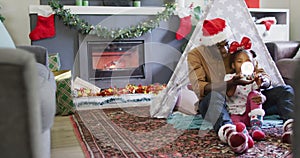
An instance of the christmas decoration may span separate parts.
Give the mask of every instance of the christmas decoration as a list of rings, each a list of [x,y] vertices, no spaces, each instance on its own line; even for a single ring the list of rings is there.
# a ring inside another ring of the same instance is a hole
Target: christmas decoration
[[[200,6],[196,6],[198,7],[195,7],[193,11],[195,19],[197,20],[197,22],[200,20],[201,12],[202,11]]]
[[[182,29],[185,30],[185,31],[187,35],[183,37],[183,36],[180,35],[180,31],[179,30],[183,24],[180,24],[180,27],[179,27],[177,32],[176,33],[176,38],[177,40],[181,40],[183,38],[190,39],[191,34],[193,33],[197,23],[199,22],[202,12],[201,8],[200,6],[196,6],[193,10],[192,14],[191,15],[191,30],[187,29],[183,29],[185,28]],[[182,53],[184,51],[186,47],[189,40],[186,40],[186,42],[182,44],[181,49]],[[180,19],[180,23],[182,20],[182,23],[185,21],[182,19]],[[188,19],[188,23],[190,22]],[[194,4],[189,5],[191,6]],[[188,27],[190,26],[189,24]]]
[[[2,23],[5,19],[1,13],[0,15],[0,21],[2,21]],[[0,4],[0,9],[2,9],[2,6]]]
[[[52,72],[57,71],[59,71],[61,67],[61,63],[59,53],[52,53],[54,54],[49,54],[48,57],[48,67]]]
[[[230,44],[229,51],[231,54],[239,50],[244,49],[250,49],[252,45],[250,38],[246,37],[243,37],[240,43],[239,43],[236,41],[234,41]]]
[[[269,31],[271,27],[271,25],[276,24],[277,22],[276,18],[274,17],[262,17],[264,18],[257,19],[255,22],[255,23],[260,24],[264,24],[266,29],[264,33],[263,32],[263,36],[267,36]]]
[[[58,0],[50,0],[49,3],[50,6],[57,16],[61,18],[66,26],[68,26],[77,30],[81,33],[84,34],[95,35],[101,38],[112,39],[113,39],[136,38],[141,36],[148,32],[150,32],[154,29],[159,26],[160,21],[164,20],[165,21],[169,19],[172,14],[173,16],[176,6],[173,4],[165,4],[165,10],[160,13],[157,14],[154,19],[150,19],[139,23],[139,24],[125,28],[111,29],[109,29],[103,26],[99,25],[93,26],[89,24],[85,21],[79,18],[79,16],[75,14],[71,14],[69,9],[64,9],[62,4],[60,4]]]
[[[248,148],[252,148],[254,146],[254,142],[248,132],[244,123],[240,122],[239,122],[234,125],[230,124],[226,124],[221,127],[218,132],[218,135],[220,139],[223,143],[228,143],[228,144],[235,153],[242,153],[248,150]]]
[[[237,132],[241,132],[247,136],[247,138],[248,148],[252,148],[254,146],[254,142],[252,138],[249,134],[244,123],[240,122],[239,122],[235,124],[236,126],[236,130]]]
[[[285,143],[291,144],[292,142],[293,128],[292,130],[293,125],[293,121],[295,120],[292,119],[288,119],[290,120],[287,120],[284,124],[282,128],[283,128],[283,132],[284,132],[282,136],[282,142]]]
[[[220,18],[214,18],[216,19],[208,20],[204,20],[202,30],[202,34],[200,38],[200,42],[204,45],[210,46],[211,45],[215,44],[224,40],[228,38],[231,33],[225,21],[226,20],[224,20]]]
[[[178,30],[176,32],[176,39],[179,40],[183,39],[185,37],[191,32],[192,28],[192,22],[191,17],[192,19],[191,12],[191,11],[193,4],[191,4],[190,7],[186,8],[185,9],[184,5],[180,5],[178,10],[177,13],[180,19],[180,24]]]
[[[199,6],[193,7],[194,4],[192,2],[188,8],[183,7],[185,6],[183,5],[179,5],[179,9],[174,13],[177,14],[179,16],[180,20],[180,24],[178,29],[176,32],[176,39],[179,40],[183,39],[184,38],[189,38],[190,33],[193,32],[194,29],[196,24],[197,24],[200,19],[201,13],[201,7]],[[183,50],[185,48],[185,44],[184,46]]]
[[[128,84],[126,87],[122,88],[110,87],[112,88],[103,89],[99,92],[95,93],[90,89],[85,87],[81,88],[75,88],[75,92],[72,92],[76,95],[73,97],[78,97],[97,96],[119,96],[123,94],[157,94],[167,86],[165,84],[161,84],[155,83],[157,84],[151,84],[146,86],[142,85],[138,85]]]
[[[191,31],[192,30],[192,26],[191,15],[181,18],[180,19],[180,24],[179,28],[176,33],[176,39],[179,40],[180,40],[187,36]]]
[[[37,19],[37,23],[35,28],[34,29],[29,35],[30,39],[34,41],[46,38],[54,37],[56,32],[55,32],[54,15],[55,14],[52,14],[48,16],[38,15]]]
[[[227,137],[225,137],[226,133],[225,132],[229,129],[233,129],[236,127],[234,125],[230,124],[226,124],[224,125],[219,129],[218,134],[218,135],[220,139],[223,143],[227,143]]]
[[[2,23],[5,19],[0,13],[0,21],[2,21]]]
[[[72,92],[71,87],[71,81],[72,75],[71,70],[59,70],[61,71],[56,71],[52,73],[55,75],[56,87],[57,87],[56,96],[56,114],[59,115],[63,115],[61,116],[72,114],[75,110],[75,106],[73,102]]]

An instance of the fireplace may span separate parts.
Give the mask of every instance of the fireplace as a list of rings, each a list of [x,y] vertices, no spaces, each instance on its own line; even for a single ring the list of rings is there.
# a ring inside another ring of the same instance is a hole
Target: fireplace
[[[92,83],[102,88],[115,87],[123,87],[130,83],[131,84],[151,84],[152,78],[149,68],[146,64],[146,56],[147,48],[146,44],[145,39],[114,40],[113,41],[100,39],[94,36],[89,36],[89,35],[85,37],[81,36],[80,38],[79,59],[79,76],[83,79]]]
[[[122,40],[120,41],[95,41],[87,42],[88,60],[89,65],[88,71],[89,69],[89,79],[102,79],[125,78],[145,78],[144,69],[145,65],[144,50],[144,40]]]

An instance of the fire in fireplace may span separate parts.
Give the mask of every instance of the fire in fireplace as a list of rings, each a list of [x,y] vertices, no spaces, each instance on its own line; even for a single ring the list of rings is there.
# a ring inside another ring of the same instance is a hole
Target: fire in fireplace
[[[87,48],[89,72],[89,80],[97,80],[121,78],[145,78],[144,68],[145,64],[144,49],[144,40],[121,40],[119,41],[91,41],[87,42]]]
[[[74,69],[75,75],[101,88],[117,87],[121,88],[129,84],[133,84],[138,85],[138,84],[147,85],[152,83],[152,67],[148,63],[152,61],[148,53],[151,51],[151,47],[149,47],[149,43],[150,35],[145,35],[140,38],[121,40],[117,40],[101,39],[96,36],[85,35],[87,36],[79,35],[79,41],[78,54],[76,57],[76,61],[74,64]]]

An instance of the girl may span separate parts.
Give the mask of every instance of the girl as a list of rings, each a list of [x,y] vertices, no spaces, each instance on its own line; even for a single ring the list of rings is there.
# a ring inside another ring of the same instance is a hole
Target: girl
[[[231,118],[234,124],[241,122],[247,126],[251,126],[250,134],[254,140],[261,140],[265,138],[265,134],[261,129],[262,124],[265,113],[262,107],[262,103],[267,99],[260,91],[261,88],[268,88],[269,85],[264,85],[264,79],[261,74],[261,70],[257,68],[257,64],[254,59],[256,56],[255,52],[251,50],[249,51],[242,47],[238,47],[239,49],[234,50],[231,55],[231,65],[234,70],[234,74],[226,74],[224,80],[227,81],[233,78],[242,78],[246,80],[250,80],[252,84],[242,85],[238,85],[227,88],[226,95],[226,101],[228,110]],[[246,67],[252,71],[252,75],[247,74],[247,77],[242,71],[242,67],[245,67],[246,64],[249,64]]]

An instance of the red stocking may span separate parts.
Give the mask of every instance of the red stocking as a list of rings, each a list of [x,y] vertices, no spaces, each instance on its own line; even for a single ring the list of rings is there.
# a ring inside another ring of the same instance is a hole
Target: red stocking
[[[176,39],[179,40],[180,40],[187,36],[190,32],[192,28],[192,26],[191,15],[181,18],[180,19],[180,25],[176,33]]]
[[[54,37],[56,33],[55,31],[54,18],[54,14],[51,14],[51,15],[47,17],[39,15],[38,16],[36,27],[34,29],[29,35],[30,39],[33,40],[38,40],[46,38]]]

